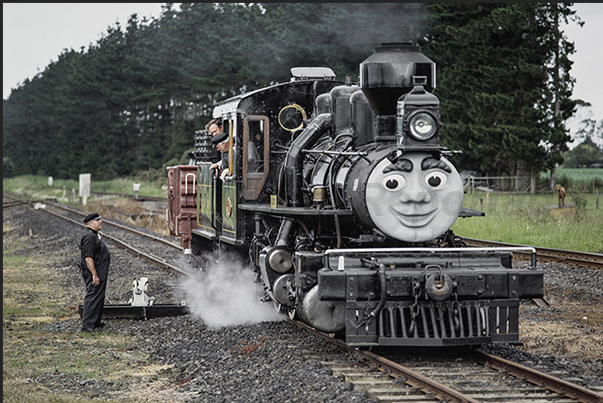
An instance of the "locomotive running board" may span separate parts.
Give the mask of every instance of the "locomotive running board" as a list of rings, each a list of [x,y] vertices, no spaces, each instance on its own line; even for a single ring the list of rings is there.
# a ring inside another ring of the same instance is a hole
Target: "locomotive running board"
[[[147,320],[152,318],[163,317],[169,317],[185,315],[190,313],[188,306],[175,304],[155,304],[147,306],[133,306],[129,304],[115,304],[113,305],[104,305],[102,313],[103,318],[141,319]],[[83,311],[83,305],[79,304],[79,311],[80,317],[82,317]]]

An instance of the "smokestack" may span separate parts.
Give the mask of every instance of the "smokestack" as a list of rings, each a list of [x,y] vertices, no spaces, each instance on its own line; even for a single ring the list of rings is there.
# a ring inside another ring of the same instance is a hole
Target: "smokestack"
[[[434,62],[421,53],[420,47],[415,42],[400,42],[398,43],[384,43],[376,48],[375,52],[360,64],[360,85],[371,105],[377,115],[396,115],[397,100],[403,95],[413,89],[413,76],[427,76],[427,82],[424,87],[428,92],[432,92],[436,85],[435,66]]]

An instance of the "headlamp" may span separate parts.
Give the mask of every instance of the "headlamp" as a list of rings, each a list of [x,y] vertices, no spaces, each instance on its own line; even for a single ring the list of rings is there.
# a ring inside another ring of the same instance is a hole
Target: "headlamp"
[[[430,113],[424,111],[420,111],[410,116],[409,123],[409,131],[412,137],[417,140],[421,141],[425,141],[430,139],[436,134],[438,126],[436,118]]]
[[[425,90],[426,77],[422,76],[413,76],[413,89],[408,93],[401,96],[397,102],[396,128],[397,148],[403,151],[418,151],[438,153],[442,150],[439,144],[439,130],[441,126],[439,107],[440,103],[437,97],[431,93]]]

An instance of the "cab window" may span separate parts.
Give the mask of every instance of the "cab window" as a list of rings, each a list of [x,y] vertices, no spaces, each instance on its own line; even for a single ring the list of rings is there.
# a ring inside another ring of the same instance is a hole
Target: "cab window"
[[[248,116],[244,118],[243,147],[243,180],[244,184],[243,197],[248,200],[255,200],[259,195],[268,174],[269,138],[269,122],[267,117],[263,116]]]

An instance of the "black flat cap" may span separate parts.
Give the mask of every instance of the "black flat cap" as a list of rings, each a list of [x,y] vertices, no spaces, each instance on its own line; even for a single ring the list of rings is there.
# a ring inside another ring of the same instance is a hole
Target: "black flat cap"
[[[213,136],[211,140],[212,144],[216,144],[220,143],[228,138],[228,136],[226,133],[222,132],[223,133],[219,133],[214,136]]]
[[[83,219],[84,224],[85,223],[87,223],[92,220],[98,220],[102,218],[98,213],[93,213],[88,215]]]

